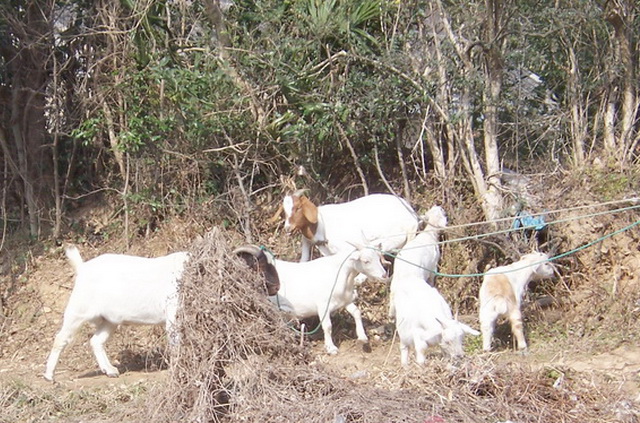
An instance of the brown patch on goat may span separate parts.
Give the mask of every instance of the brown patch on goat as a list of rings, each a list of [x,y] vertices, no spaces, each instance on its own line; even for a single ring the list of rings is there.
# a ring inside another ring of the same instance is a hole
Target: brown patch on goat
[[[291,216],[289,218],[289,222],[293,228],[301,233],[305,237],[308,239],[312,239],[316,232],[318,221],[318,211],[316,205],[314,204],[306,197],[293,196],[293,208]]]
[[[508,278],[502,274],[497,275],[490,275],[486,277],[485,286],[488,298],[504,298],[508,306],[508,314],[515,307],[517,303],[514,292]]]
[[[516,340],[518,350],[526,349],[527,345],[524,337],[522,317],[514,292],[507,276],[503,274],[498,275],[490,275],[486,277],[485,284],[485,288],[488,298],[493,298],[496,300],[504,300],[507,306],[506,315],[510,323],[511,330]]]

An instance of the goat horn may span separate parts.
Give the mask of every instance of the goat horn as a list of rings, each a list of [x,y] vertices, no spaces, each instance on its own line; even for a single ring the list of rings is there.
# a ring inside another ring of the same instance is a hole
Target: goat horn
[[[272,224],[278,220],[284,209],[283,208],[282,204],[280,204],[277,210],[274,214],[268,221],[268,223]]]
[[[239,247],[232,251],[235,254],[248,253],[253,255],[254,256],[258,256],[262,251],[260,248],[254,245],[246,245]]]
[[[310,190],[307,188],[303,188],[295,191],[292,195],[298,197],[302,196],[303,195]]]

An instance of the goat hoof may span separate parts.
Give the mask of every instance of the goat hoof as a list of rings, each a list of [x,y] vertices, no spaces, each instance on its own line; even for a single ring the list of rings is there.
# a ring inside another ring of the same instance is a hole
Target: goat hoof
[[[366,353],[371,353],[372,351],[372,349],[370,343],[367,341],[362,344],[362,350]]]
[[[327,354],[332,355],[337,355],[338,353],[338,348],[336,347],[332,347],[334,348],[327,348]]]
[[[119,377],[120,374],[118,370],[114,368],[113,370],[104,371],[104,372],[107,376],[111,378],[115,378]]]

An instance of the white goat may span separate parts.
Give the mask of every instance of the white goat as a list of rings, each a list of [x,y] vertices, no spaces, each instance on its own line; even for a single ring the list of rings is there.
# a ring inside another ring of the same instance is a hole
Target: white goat
[[[280,289],[276,297],[269,297],[275,303],[284,311],[292,312],[297,318],[305,318],[317,315],[320,319],[324,335],[325,350],[330,354],[335,354],[339,351],[332,339],[332,330],[331,313],[344,307],[354,317],[358,341],[367,343],[368,339],[363,326],[360,310],[354,303],[357,297],[355,286],[355,277],[359,272],[373,279],[386,280],[386,271],[383,266],[381,254],[372,248],[362,247],[356,249],[352,246],[350,251],[342,251],[335,255],[300,263],[276,260],[275,264],[280,280]]]
[[[77,275],[72,292],[65,310],[62,327],[55,337],[53,346],[47,361],[44,377],[53,382],[55,369],[61,353],[71,340],[79,328],[86,322],[94,323],[96,329],[90,343],[101,371],[111,377],[117,377],[120,371],[109,362],[104,346],[117,327],[122,324],[165,324],[170,341],[175,344],[178,336],[175,325],[178,305],[178,284],[189,256],[187,252],[180,252],[157,258],[148,258],[116,254],[105,254],[84,262],[77,248],[73,246],[67,248],[65,252]],[[266,270],[268,291],[271,296],[277,292],[277,274],[262,251],[262,257],[256,256],[256,266],[262,270],[264,266],[271,267],[271,275]],[[236,254],[253,253],[237,249]],[[275,284],[272,288],[270,282]]]
[[[402,198],[388,194],[373,194],[345,203],[316,206],[307,197],[296,194],[284,196],[283,207],[285,214],[285,229],[289,232],[298,231],[303,235],[301,261],[311,260],[313,245],[317,246],[324,256],[332,255],[343,249],[350,250],[353,244],[360,245],[369,245],[380,244],[381,250],[386,251],[400,248],[415,235],[419,224],[419,217],[408,203]]]
[[[520,305],[528,284],[532,280],[554,277],[554,267],[548,260],[548,254],[536,252],[521,256],[520,260],[509,265],[497,267],[491,270],[484,276],[479,295],[479,318],[481,325],[484,351],[490,351],[495,322],[500,316],[505,316],[509,319],[512,331],[517,341],[517,350],[527,350],[527,345],[524,335]]]
[[[464,355],[463,346],[464,335],[478,336],[479,332],[453,318],[450,307],[437,289],[429,285],[422,279],[414,276],[398,281],[397,287],[393,297],[395,303],[396,325],[400,341],[401,362],[403,366],[408,366],[409,348],[414,347],[416,355],[416,362],[420,365],[424,364],[426,351],[429,346],[439,345],[446,356],[454,358]]]
[[[438,262],[440,258],[439,237],[440,233],[447,225],[447,217],[441,206],[433,206],[422,218],[426,223],[426,227],[424,231],[416,235],[416,237],[408,242],[397,255],[393,267],[393,274],[390,286],[390,302],[389,317],[393,318],[395,313],[394,309],[393,292],[398,280],[405,278],[416,277],[425,280],[432,286],[434,285]]]
[[[439,240],[439,233],[447,224],[446,214],[440,206],[433,206],[424,217],[427,222],[426,229],[405,245],[396,258],[390,289],[390,317],[396,316],[396,327],[400,340],[401,364],[407,367],[410,347],[415,349],[417,363],[421,365],[426,361],[425,353],[428,347],[439,344],[446,355],[456,357],[464,355],[463,342],[465,334],[477,336],[479,332],[454,319],[449,305],[439,292],[432,286],[440,257]]]

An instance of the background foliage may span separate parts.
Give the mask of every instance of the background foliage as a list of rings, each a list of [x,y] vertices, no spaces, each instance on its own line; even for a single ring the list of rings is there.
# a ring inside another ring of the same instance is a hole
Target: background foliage
[[[216,200],[228,205],[220,219],[239,225],[250,239],[252,214],[263,193],[310,186],[317,201],[341,200],[376,191],[392,191],[410,198],[428,190],[438,202],[456,195],[469,196],[488,220],[504,214],[511,201],[499,175],[507,169],[523,173],[561,167],[589,167],[595,158],[616,173],[636,165],[639,141],[637,79],[638,57],[638,8],[633,1],[570,0],[553,2],[496,0],[472,1],[305,0],[169,1],[147,0],[94,1],[13,0],[0,7],[0,139],[2,146],[2,222],[6,233],[23,231],[34,237],[61,236],[71,210],[101,197],[116,205],[115,216],[123,217],[125,238],[150,228],[157,220]],[[295,176],[301,165],[307,173]]]

